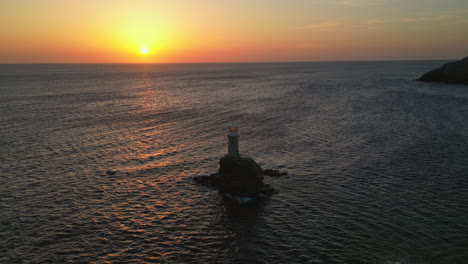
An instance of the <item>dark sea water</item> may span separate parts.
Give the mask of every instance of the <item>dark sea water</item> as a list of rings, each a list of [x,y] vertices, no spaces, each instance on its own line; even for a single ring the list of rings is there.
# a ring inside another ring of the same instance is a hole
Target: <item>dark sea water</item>
[[[468,86],[420,83],[413,80],[444,61],[415,61],[410,62],[347,62],[244,64],[68,65],[0,65],[0,263],[380,263],[385,264],[468,263]],[[264,168],[288,170],[289,176],[264,179],[281,192],[258,205],[238,206],[227,203],[214,191],[195,184],[191,176],[217,172],[219,158],[227,152],[227,125],[232,122],[239,123],[240,153],[253,157]]]

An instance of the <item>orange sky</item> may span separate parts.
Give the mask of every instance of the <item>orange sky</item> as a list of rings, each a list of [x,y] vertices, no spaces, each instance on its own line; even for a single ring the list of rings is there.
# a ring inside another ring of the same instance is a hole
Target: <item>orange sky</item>
[[[76,1],[54,0],[1,0],[0,5],[0,63],[105,63],[148,62],[221,62],[279,61],[367,60],[412,59],[456,59],[468,56],[468,1],[464,0],[299,0],[197,0],[169,0],[165,1],[147,0],[86,0]],[[145,55],[139,51],[144,46],[150,51]]]

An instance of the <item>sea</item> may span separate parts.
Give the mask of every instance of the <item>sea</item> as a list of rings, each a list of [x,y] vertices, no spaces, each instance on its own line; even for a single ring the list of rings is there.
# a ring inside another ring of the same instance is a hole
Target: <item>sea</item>
[[[468,86],[417,82],[416,78],[448,61],[373,61],[366,62],[225,63],[221,64],[3,64],[0,69],[0,263],[366,263],[387,264],[468,263]],[[206,175],[218,171],[219,159],[227,153],[227,136],[229,123],[238,123],[240,154],[254,158],[264,169],[286,171],[288,175],[277,177],[265,176],[265,181],[279,192],[255,204],[239,205],[225,200],[217,191],[195,184],[193,176]]]

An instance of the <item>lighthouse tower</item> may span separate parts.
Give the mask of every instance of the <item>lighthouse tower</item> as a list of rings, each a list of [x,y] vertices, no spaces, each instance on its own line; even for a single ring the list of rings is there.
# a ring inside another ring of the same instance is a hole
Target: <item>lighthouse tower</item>
[[[238,128],[237,124],[233,124],[235,123],[229,125],[228,144],[228,152],[227,156],[229,157],[238,158],[240,157],[239,152],[238,143],[238,139],[239,137],[237,132],[238,130]]]

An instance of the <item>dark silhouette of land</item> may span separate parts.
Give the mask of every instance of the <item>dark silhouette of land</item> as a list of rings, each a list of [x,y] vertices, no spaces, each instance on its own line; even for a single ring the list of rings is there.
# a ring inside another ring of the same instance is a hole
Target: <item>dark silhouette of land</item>
[[[461,84],[468,85],[468,56],[460,61],[448,63],[439,68],[433,70],[425,74],[417,80],[424,82],[437,82],[442,83]]]
[[[220,190],[222,194],[227,194],[231,196],[242,197],[249,197],[254,198],[259,195],[270,196],[275,190],[267,184],[263,183],[263,176],[261,167],[253,159],[246,157],[231,157],[227,155],[221,158],[219,163],[220,165],[218,173],[214,173],[208,176],[198,176],[194,178],[195,181],[209,187]],[[276,172],[279,176],[280,172]]]

